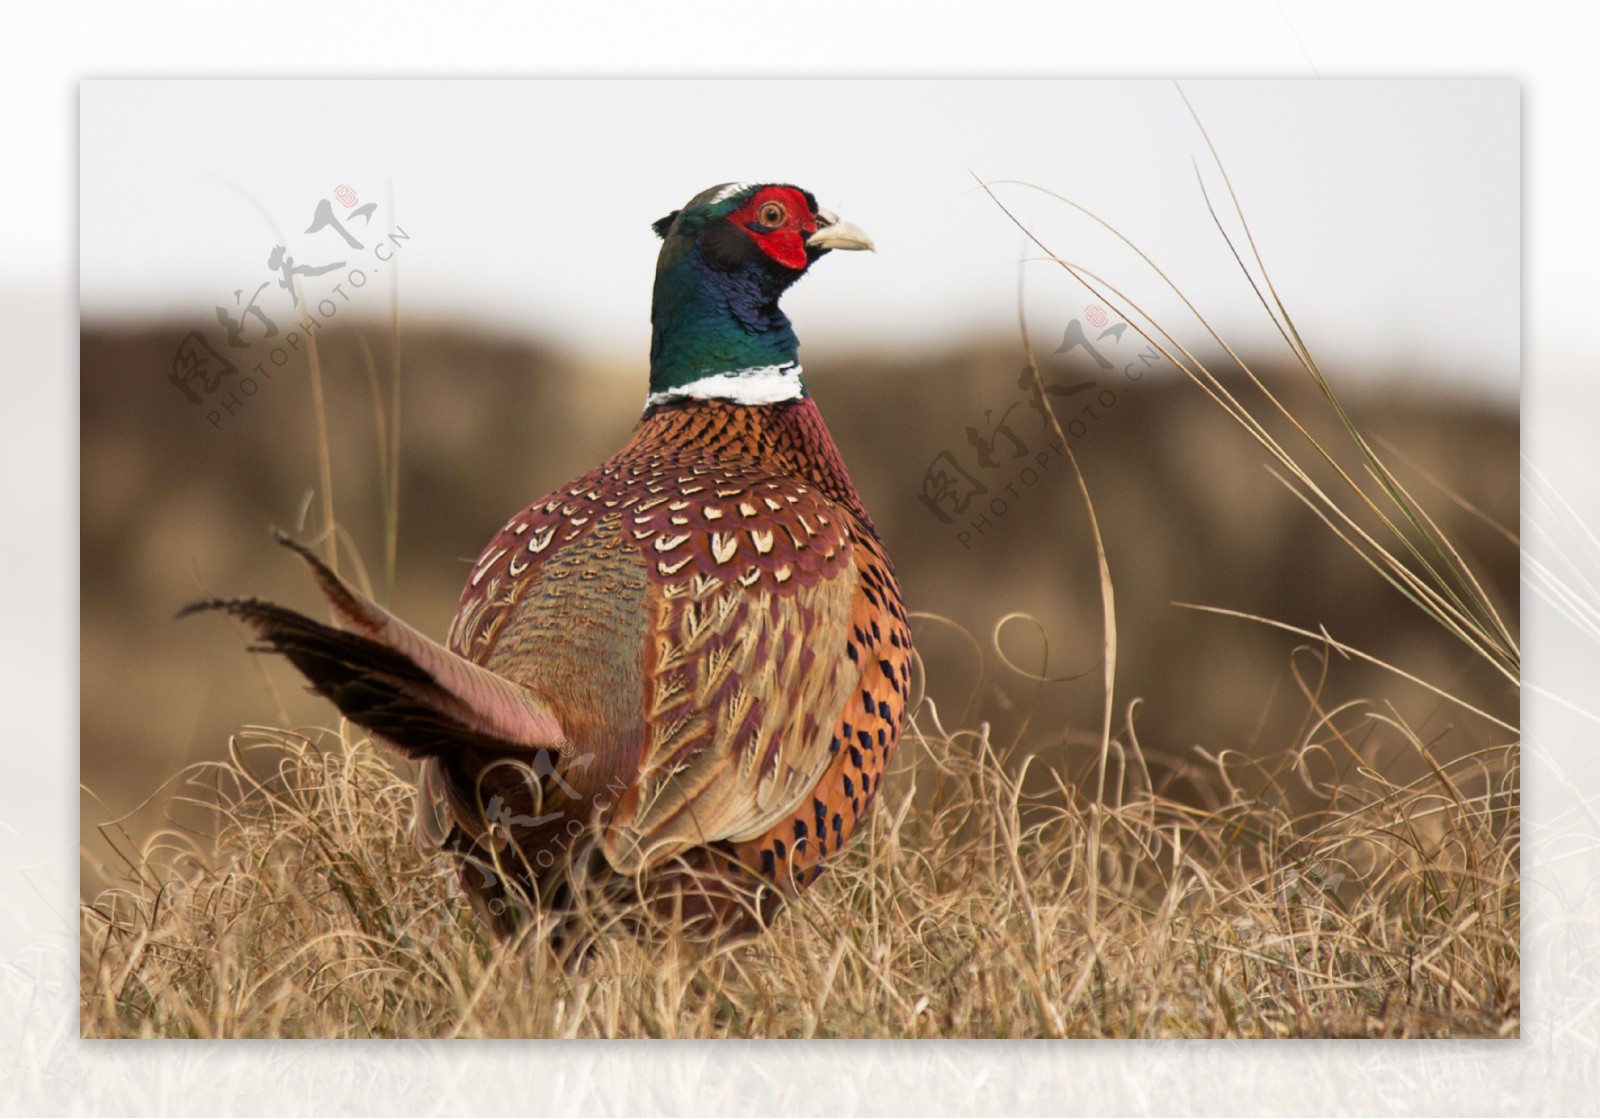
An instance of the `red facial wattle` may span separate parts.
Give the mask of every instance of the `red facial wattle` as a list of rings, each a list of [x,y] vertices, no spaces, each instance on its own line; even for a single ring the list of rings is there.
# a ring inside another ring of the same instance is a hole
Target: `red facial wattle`
[[[769,258],[790,269],[804,270],[809,262],[805,239],[817,231],[817,220],[803,193],[790,187],[774,186],[759,191],[742,207],[730,215],[728,220],[751,237]],[[774,203],[783,208],[784,217],[781,223],[770,227],[763,222],[763,213]]]

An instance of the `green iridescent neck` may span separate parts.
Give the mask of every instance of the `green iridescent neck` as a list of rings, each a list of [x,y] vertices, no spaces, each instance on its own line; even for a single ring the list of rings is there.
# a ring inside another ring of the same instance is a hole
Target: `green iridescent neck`
[[[780,296],[791,280],[772,276],[763,269],[732,271],[714,267],[691,242],[664,254],[657,271],[653,300],[650,393],[653,398],[685,392],[697,383],[715,379],[712,384],[723,385],[727,380],[747,377],[770,382],[779,373],[798,384],[799,344],[789,321],[777,304]],[[805,395],[804,385],[798,385],[798,395]]]

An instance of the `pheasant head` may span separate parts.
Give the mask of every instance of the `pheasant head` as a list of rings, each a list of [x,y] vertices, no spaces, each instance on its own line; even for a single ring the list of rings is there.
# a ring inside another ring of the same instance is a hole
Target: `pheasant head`
[[[653,224],[663,243],[657,266],[652,311],[651,381],[647,409],[685,399],[716,399],[742,404],[770,404],[805,396],[798,356],[799,341],[778,303],[782,294],[828,251],[874,249],[867,234],[819,206],[811,193],[791,185],[734,183],[712,187]]]

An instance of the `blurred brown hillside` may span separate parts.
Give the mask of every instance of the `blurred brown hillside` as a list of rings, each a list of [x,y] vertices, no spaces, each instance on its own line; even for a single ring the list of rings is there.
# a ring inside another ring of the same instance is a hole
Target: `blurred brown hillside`
[[[86,833],[108,813],[130,812],[187,762],[219,756],[241,724],[331,726],[335,715],[282,664],[245,654],[242,633],[216,618],[173,621],[182,604],[205,595],[255,594],[314,611],[318,602],[298,563],[268,542],[267,525],[316,524],[317,448],[306,366],[295,358],[216,426],[167,379],[186,325],[88,329],[82,338],[82,781],[107,808],[84,799]],[[1464,695],[1513,722],[1517,697],[1356,559],[1264,469],[1265,454],[1192,385],[1168,369],[1125,384],[1104,376],[1082,351],[1055,357],[1044,346],[1047,380],[1076,391],[1056,398],[1096,503],[1115,580],[1119,621],[1118,705],[1138,698],[1137,736],[1159,764],[1205,749],[1283,748],[1303,733],[1307,706],[1290,669],[1295,638],[1259,626],[1175,608],[1176,600],[1226,606],[1317,629]],[[807,379],[894,556],[911,610],[940,614],[970,631],[984,651],[982,666],[963,637],[936,621],[916,623],[930,691],[948,728],[990,720],[997,741],[1088,759],[1100,732],[1100,603],[1092,542],[1076,488],[1018,382],[1019,346],[1003,339],[936,354],[873,355],[806,346]],[[426,633],[444,634],[471,559],[511,513],[608,455],[624,441],[645,396],[644,369],[597,370],[523,340],[412,324],[402,330],[400,530],[394,589],[385,587],[378,448],[371,385],[353,325],[322,336],[336,512],[366,564],[376,594]],[[1394,370],[1389,392],[1345,392],[1360,425],[1399,448],[1416,469],[1394,463],[1415,494],[1459,544],[1516,624],[1517,550],[1487,522],[1517,526],[1519,425],[1514,413],[1449,399],[1437,388],[1406,390],[1406,370]],[[1359,697],[1388,702],[1441,751],[1456,753],[1488,740],[1487,725],[1360,663],[1338,662],[1330,674],[1324,706]],[[1039,687],[998,663],[990,641],[996,622],[1011,611],[1032,614],[1049,640],[1023,622],[1006,628],[1005,649],[1019,667],[1073,680]],[[1275,384],[1310,413],[1326,411],[1302,375],[1281,365]],[[367,333],[380,382],[386,385],[392,346],[384,325]],[[1485,517],[1465,512],[1417,472],[1440,478]],[[147,809],[129,823],[136,836],[158,821]],[[99,887],[92,861],[85,866],[84,891]],[[1084,414],[1102,390],[1115,402]]]

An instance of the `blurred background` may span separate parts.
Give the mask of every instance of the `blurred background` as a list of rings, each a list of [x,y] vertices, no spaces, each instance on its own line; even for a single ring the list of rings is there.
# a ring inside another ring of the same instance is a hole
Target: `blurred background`
[[[333,713],[281,665],[245,654],[241,634],[217,619],[173,621],[183,603],[213,594],[256,594],[308,610],[317,603],[298,565],[267,541],[268,524],[315,532],[323,500],[305,315],[315,321],[337,518],[382,600],[427,633],[443,635],[472,557],[510,514],[617,449],[637,416],[644,392],[654,219],[718,180],[793,180],[875,236],[878,255],[825,260],[785,301],[803,342],[807,379],[895,558],[910,609],[948,618],[917,622],[928,690],[948,728],[990,722],[995,739],[1080,767],[1095,754],[1101,714],[1099,586],[1082,500],[1019,376],[1018,261],[1039,255],[972,178],[1024,179],[1086,205],[1141,245],[1273,387],[1309,415],[1326,412],[1240,274],[1206,207],[1228,197],[1178,91],[1166,82],[895,82],[85,83],[82,94],[82,728],[86,893],[98,888],[93,827],[115,815],[141,836],[163,820],[151,797],[186,763],[222,756],[229,734],[247,724],[330,726]],[[1514,619],[1517,521],[1519,296],[1518,89],[1511,82],[1194,83],[1184,87],[1226,164],[1279,294],[1361,426],[1403,453],[1394,464]],[[1177,775],[1195,747],[1265,752],[1293,746],[1306,729],[1308,664],[1287,634],[1174,606],[1203,602],[1328,632],[1515,721],[1516,699],[1330,535],[1264,468],[1265,455],[1194,386],[1144,354],[1114,295],[1088,293],[1051,264],[1023,264],[1030,333],[1095,502],[1118,595],[1118,713],[1137,698],[1136,731],[1155,765]],[[1209,358],[1204,330],[1127,246],[1065,203],[1018,185],[995,191],[1056,253],[1096,272]],[[1468,751],[1493,736],[1484,723],[1360,663],[1336,662],[1322,691],[1324,708],[1355,697],[1389,705],[1442,752]],[[385,561],[384,460],[399,386],[398,531],[393,572]],[[999,662],[995,624],[1016,611],[1000,642],[1016,666],[1066,681],[1041,686]]]

